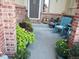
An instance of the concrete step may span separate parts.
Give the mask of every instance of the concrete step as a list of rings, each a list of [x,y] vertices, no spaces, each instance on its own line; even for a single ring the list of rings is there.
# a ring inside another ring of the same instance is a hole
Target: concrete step
[[[36,24],[40,24],[41,22],[41,20],[39,19],[30,19],[31,22]]]

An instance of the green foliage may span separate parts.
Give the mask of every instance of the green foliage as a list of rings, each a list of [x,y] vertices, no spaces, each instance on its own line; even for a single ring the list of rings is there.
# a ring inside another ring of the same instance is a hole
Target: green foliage
[[[30,22],[21,22],[23,23],[19,23],[20,27],[21,27],[30,32],[33,32],[33,30],[32,26]]]
[[[35,38],[35,36],[33,32],[29,32],[22,28],[18,25],[17,25],[16,29],[17,39],[23,41],[23,43],[27,43],[26,42],[30,44],[33,43],[33,42]]]
[[[69,52],[67,42],[64,40],[60,40],[56,42],[56,50],[59,56],[65,57],[69,55]]]
[[[17,51],[16,55],[14,59],[27,59],[28,55],[28,51],[26,45],[31,44],[32,44],[35,38],[34,33],[26,31],[26,30],[22,28],[18,25],[16,27],[16,33],[17,37],[16,35],[17,41]]]
[[[19,22],[20,27],[21,27],[30,32],[34,32],[33,31],[32,25],[28,17],[26,18],[20,23]]]
[[[70,55],[73,56],[78,57],[79,55],[79,42],[77,43],[75,43],[71,49],[70,47]]]
[[[15,56],[14,55],[13,59],[28,59],[28,58],[30,54],[28,50],[27,51],[27,47],[26,49],[21,48],[23,49],[18,49],[17,47],[17,52]]]
[[[27,17],[22,21],[25,22],[30,22],[29,18]]]

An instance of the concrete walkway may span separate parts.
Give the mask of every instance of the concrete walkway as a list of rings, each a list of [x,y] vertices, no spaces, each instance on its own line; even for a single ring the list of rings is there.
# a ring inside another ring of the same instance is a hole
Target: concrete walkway
[[[54,51],[55,46],[55,42],[59,39],[60,39],[59,35],[55,33],[51,32],[54,31],[47,26],[49,25],[43,24],[33,24],[34,31],[36,35],[36,40],[33,45],[30,46],[29,49],[31,52],[31,57],[30,55],[29,59],[56,59],[55,54],[55,49]]]

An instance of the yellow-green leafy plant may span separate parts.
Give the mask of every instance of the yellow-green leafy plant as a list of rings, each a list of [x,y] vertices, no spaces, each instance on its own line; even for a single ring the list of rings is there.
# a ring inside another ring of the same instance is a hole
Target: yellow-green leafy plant
[[[29,57],[28,51],[26,46],[29,44],[32,44],[34,42],[35,38],[35,37],[34,33],[26,31],[26,30],[22,28],[18,25],[16,27],[16,32],[17,44],[17,52],[14,59],[27,59],[28,55]]]

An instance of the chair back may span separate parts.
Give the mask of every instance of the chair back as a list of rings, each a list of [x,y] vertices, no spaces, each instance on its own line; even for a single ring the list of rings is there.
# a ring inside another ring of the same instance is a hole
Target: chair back
[[[65,26],[69,24],[71,24],[72,20],[72,17],[63,16],[61,19],[60,25]]]

